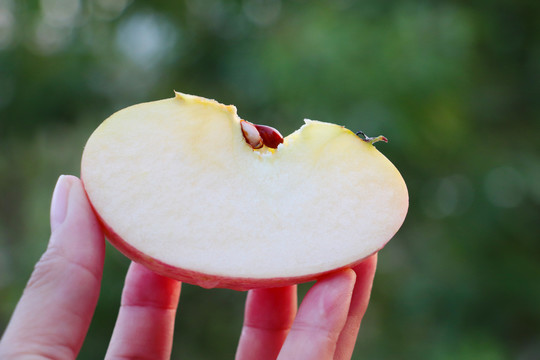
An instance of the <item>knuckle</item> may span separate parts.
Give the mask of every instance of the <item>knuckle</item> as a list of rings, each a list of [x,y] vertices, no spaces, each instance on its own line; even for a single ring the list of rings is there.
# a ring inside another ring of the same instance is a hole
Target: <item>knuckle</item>
[[[33,271],[24,291],[25,292],[40,288],[54,280],[59,270],[59,261],[62,257],[55,248],[52,247],[47,249],[45,253],[41,257],[34,267]]]

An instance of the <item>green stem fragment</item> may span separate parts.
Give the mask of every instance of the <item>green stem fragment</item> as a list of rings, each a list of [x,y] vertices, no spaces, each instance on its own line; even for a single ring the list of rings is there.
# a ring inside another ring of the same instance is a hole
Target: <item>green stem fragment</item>
[[[360,131],[356,132],[356,135],[360,137],[363,141],[368,142],[371,144],[373,144],[380,141],[385,141],[383,142],[388,143],[388,139],[385,137],[381,135],[380,135],[376,137],[368,137],[364,132]]]

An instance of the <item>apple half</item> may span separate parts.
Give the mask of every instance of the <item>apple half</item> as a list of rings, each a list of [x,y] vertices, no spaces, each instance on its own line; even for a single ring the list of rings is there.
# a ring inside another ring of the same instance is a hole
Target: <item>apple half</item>
[[[402,226],[408,207],[408,193],[404,180],[394,165],[373,146],[372,142],[339,125],[309,120],[298,130],[284,139],[272,128],[255,126],[239,118],[235,106],[226,106],[215,101],[177,92],[174,98],[135,105],[115,113],[101,124],[89,138],[82,157],[81,176],[89,200],[110,242],[129,258],[163,275],[207,288],[218,287],[240,290],[288,285],[317,279],[327,273],[355,265],[384,246]]]

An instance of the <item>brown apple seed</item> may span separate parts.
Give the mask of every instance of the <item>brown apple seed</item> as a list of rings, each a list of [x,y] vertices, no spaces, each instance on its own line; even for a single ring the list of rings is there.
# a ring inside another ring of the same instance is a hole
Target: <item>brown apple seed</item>
[[[279,144],[283,143],[283,138],[279,131],[269,126],[264,125],[260,125],[254,124],[260,135],[265,146],[276,149]]]

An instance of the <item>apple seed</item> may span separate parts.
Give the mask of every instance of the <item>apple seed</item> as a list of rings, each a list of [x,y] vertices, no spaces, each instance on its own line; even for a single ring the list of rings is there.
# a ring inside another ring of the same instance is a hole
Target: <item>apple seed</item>
[[[243,134],[246,141],[253,149],[258,149],[264,146],[275,149],[284,141],[282,136],[277,129],[264,125],[260,125],[254,124],[245,120],[240,121]]]
[[[255,125],[245,120],[240,120],[241,128],[245,139],[248,144],[254,149],[258,149],[262,147],[264,143],[262,138],[260,134]]]
[[[260,135],[265,146],[275,149],[284,141],[282,136],[277,129],[264,125],[260,125],[254,124]]]

